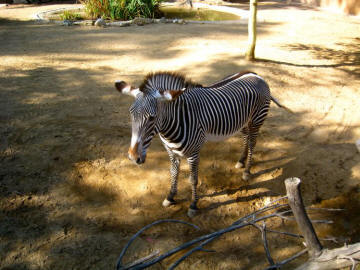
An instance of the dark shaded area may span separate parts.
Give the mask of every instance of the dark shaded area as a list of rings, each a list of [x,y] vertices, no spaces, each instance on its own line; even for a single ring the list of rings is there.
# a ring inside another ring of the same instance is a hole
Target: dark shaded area
[[[95,61],[87,57],[92,54],[107,55],[142,55],[145,59],[159,60],[180,57],[182,52],[172,48],[171,44],[158,43],[165,35],[174,34],[174,42],[184,38],[226,35],[246,35],[246,26],[186,26],[182,28],[166,27],[167,32],[159,33],[157,26],[150,28],[133,28],[129,30],[110,28],[99,31],[95,29],[68,29],[52,25],[39,25],[2,19],[0,39],[8,41],[0,47],[0,56],[49,55],[49,65],[29,69],[17,70],[8,65],[0,76],[0,123],[2,127],[0,134],[0,239],[0,267],[4,269],[103,269],[112,268],[122,247],[132,233],[161,216],[153,215],[154,208],[158,208],[166,190],[157,190],[144,196],[130,198],[135,208],[150,212],[136,222],[125,222],[127,213],[101,213],[122,195],[126,200],[130,199],[109,187],[96,188],[84,185],[81,179],[82,175],[74,165],[96,162],[104,158],[104,166],[114,158],[126,155],[131,131],[129,123],[122,120],[128,118],[127,109],[132,99],[120,98],[113,88],[112,82],[104,80],[104,73],[122,73],[119,69],[107,66],[91,71],[81,68],[81,63]],[[344,183],[351,178],[351,169],[360,162],[354,144],[332,142],[320,143],[309,136],[315,128],[302,123],[309,115],[306,109],[292,115],[272,105],[270,115],[261,131],[255,156],[254,178],[265,177],[260,182],[243,183],[240,172],[216,163],[229,157],[236,163],[242,144],[230,143],[226,153],[220,147],[225,143],[214,143],[203,148],[200,177],[205,179],[199,188],[205,204],[198,223],[205,222],[209,215],[219,220],[219,224],[213,224],[196,233],[177,225],[165,225],[141,238],[128,259],[137,251],[140,255],[155,247],[153,243],[170,242],[174,244],[184,242],[199,234],[219,228],[232,219],[235,213],[228,217],[217,212],[221,207],[243,203],[251,204],[257,199],[282,195],[285,191],[283,180],[294,175],[305,180],[303,190],[306,205],[326,201],[329,206],[346,208],[348,212],[339,215],[329,214],[328,218],[339,219],[335,230],[352,241],[359,241],[358,217],[359,201],[359,190],[348,190]],[[287,65],[296,68],[314,68],[323,66],[300,65],[269,59],[260,60],[252,64],[244,64],[240,55],[237,59],[225,57],[222,62],[206,62],[209,72],[201,78],[201,83],[213,82],[226,75],[222,70],[256,69],[259,74],[266,74],[272,86],[286,83],[276,76],[276,71],[289,77],[293,76]],[[201,253],[189,259],[188,264],[178,268],[183,269],[202,259],[208,260],[201,266],[217,266],[228,259],[230,254],[241,263],[242,269],[252,269],[255,261],[265,265],[265,257],[261,249],[255,248],[261,244],[260,236],[253,230],[230,233],[227,239],[246,233],[254,234],[254,243],[237,243],[210,256]],[[299,44],[288,46],[290,50],[309,50],[319,57],[337,57],[340,66],[331,65],[327,68],[353,67],[352,76],[359,76],[358,39],[354,38],[354,44],[343,44],[344,50],[335,51],[324,48]],[[155,140],[150,150],[155,158],[145,168],[148,173],[168,170],[169,163],[168,158],[159,140]],[[58,67],[51,64],[51,56],[64,50],[67,43],[75,44],[69,51],[75,56],[71,59],[61,58],[62,63],[79,61],[79,68]],[[134,43],[134,49],[100,50],[91,44],[122,39]],[[179,212],[163,212],[162,216],[186,219],[184,212],[188,205],[189,189],[180,191],[178,202],[181,208]],[[293,246],[300,246],[300,239],[283,241],[280,237],[272,242],[273,247],[280,250]],[[334,187],[331,180],[328,190],[316,190],[314,183],[318,181],[329,181],[327,170],[332,170],[332,179],[339,179]],[[39,259],[36,266],[27,262],[26,257],[43,250],[50,250],[45,261]],[[70,192],[62,196],[55,197],[54,192],[59,186],[68,184]],[[304,167],[307,157],[316,154],[322,154],[323,160],[314,160]],[[45,101],[35,104],[28,101],[38,95],[46,95]],[[271,30],[272,23],[264,23],[259,30],[261,35]],[[135,72],[127,75],[140,83],[143,74]],[[158,205],[146,205],[150,197],[160,198]],[[332,154],[340,149],[345,153],[341,159],[334,158]],[[163,53],[161,58],[154,59],[151,53],[160,49]],[[144,43],[137,43],[136,36],[146,36]],[[185,27],[193,27],[197,29],[191,36]],[[357,126],[349,126],[346,133],[351,134]],[[266,146],[271,141],[278,142],[280,146]],[[190,66],[185,73],[203,66]],[[76,197],[78,201],[71,200],[67,201],[65,196]],[[225,200],[217,199],[224,195],[233,196]],[[345,173],[347,179],[340,179],[339,174]],[[153,269],[162,269],[164,265],[157,265]],[[209,204],[204,200],[209,198],[213,199]],[[331,78],[335,82],[342,78]],[[24,34],[31,31],[31,37]],[[306,148],[301,145],[306,140]],[[294,223],[286,223],[290,228]],[[278,153],[273,158],[272,152]]]
[[[279,0],[258,0],[258,9],[259,11],[263,10],[278,9],[288,9],[295,8],[301,10],[316,10],[316,8],[312,6],[301,3],[301,1],[297,0],[291,0],[287,1]],[[224,2],[226,2],[240,4],[242,9],[249,9],[249,0],[224,0]]]
[[[287,66],[301,67],[308,68],[338,68],[347,73],[356,77],[360,77],[360,38],[355,37],[351,43],[336,43],[343,48],[338,50],[321,46],[316,45],[298,44],[288,44],[283,47],[293,51],[308,51],[313,55],[315,59],[322,60],[331,60],[336,59],[337,63],[331,64],[302,64],[280,61],[269,59],[263,59],[259,58],[255,61],[276,64]],[[349,71],[349,67],[351,68]]]

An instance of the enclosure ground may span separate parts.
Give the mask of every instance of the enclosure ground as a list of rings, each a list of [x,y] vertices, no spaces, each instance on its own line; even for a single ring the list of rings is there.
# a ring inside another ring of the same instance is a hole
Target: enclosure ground
[[[69,27],[47,24],[38,24],[29,20],[33,14],[53,7],[46,5],[12,5],[0,9],[0,161],[0,269],[108,269],[114,267],[119,252],[130,236],[144,225],[162,218],[174,218],[189,221],[185,213],[190,201],[190,186],[187,179],[188,168],[184,160],[179,183],[178,204],[165,210],[161,205],[169,187],[169,159],[159,140],[155,139],[148,152],[147,162],[139,168],[125,158],[131,134],[128,110],[133,98],[118,95],[112,83],[120,78],[137,86],[148,72],[160,70],[178,71],[205,85],[244,69],[255,71],[266,79],[274,96],[296,113],[291,114],[273,105],[261,131],[255,154],[254,177],[247,183],[241,180],[241,171],[233,168],[242,150],[242,138],[234,137],[223,143],[208,143],[201,153],[199,190],[201,213],[191,221],[201,227],[201,231],[194,231],[182,225],[164,225],[154,228],[137,241],[127,259],[158,249],[162,251],[197,236],[229,225],[238,218],[285,194],[284,179],[294,176],[302,179],[304,201],[309,206],[345,208],[343,213],[321,213],[312,217],[335,220],[331,225],[314,225],[320,237],[333,236],[341,238],[339,243],[360,241],[360,155],[355,146],[355,141],[360,138],[360,54],[360,19],[313,9],[301,5],[272,2],[262,2],[259,12],[265,21],[258,25],[257,61],[249,64],[243,57],[247,40],[247,25],[191,25],[159,24],[121,28]],[[253,227],[228,234],[209,247],[218,252],[195,254],[178,267],[180,269],[263,269],[267,266],[260,235]],[[275,260],[280,260],[302,249],[301,239],[292,239],[269,234],[270,249]],[[274,220],[268,223],[269,228],[298,232],[293,222]],[[172,258],[153,268],[161,270],[176,259]],[[288,269],[292,269],[306,257],[289,264]]]

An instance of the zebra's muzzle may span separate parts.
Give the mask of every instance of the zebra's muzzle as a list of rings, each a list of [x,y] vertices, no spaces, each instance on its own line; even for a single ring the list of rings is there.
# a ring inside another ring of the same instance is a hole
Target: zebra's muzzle
[[[144,163],[145,161],[146,160],[139,157],[135,158],[134,158],[129,155],[128,158],[132,161],[138,165],[140,165]]]
[[[132,161],[138,165],[143,164],[145,161],[145,155],[140,155],[138,152],[138,144],[134,144],[136,145],[132,148],[130,146],[128,153],[128,158]]]

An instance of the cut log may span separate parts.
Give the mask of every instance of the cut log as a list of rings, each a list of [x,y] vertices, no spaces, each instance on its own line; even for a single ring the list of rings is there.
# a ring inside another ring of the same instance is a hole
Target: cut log
[[[298,178],[290,178],[285,180],[285,184],[287,192],[288,200],[290,206],[294,215],[295,219],[304,238],[306,243],[306,247],[308,248],[308,252],[311,258],[317,257],[321,254],[322,250],[322,246],[315,232],[311,222],[309,218],[306,213],[302,198],[300,192],[300,186],[301,180]]]

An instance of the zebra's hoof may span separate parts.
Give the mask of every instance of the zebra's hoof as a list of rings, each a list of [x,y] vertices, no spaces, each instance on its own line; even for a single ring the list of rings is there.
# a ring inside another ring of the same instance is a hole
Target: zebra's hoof
[[[236,163],[235,168],[237,169],[246,167],[244,165],[244,163],[243,163],[239,161],[239,162]]]
[[[166,198],[163,202],[163,204],[162,202],[163,207],[169,207],[169,206],[174,204],[177,203],[173,200],[171,201]]]
[[[188,217],[192,218],[196,216],[198,213],[198,209],[195,209],[189,208],[187,213]]]
[[[243,172],[242,178],[245,182],[246,181],[250,180],[251,176],[252,175],[248,172]]]

